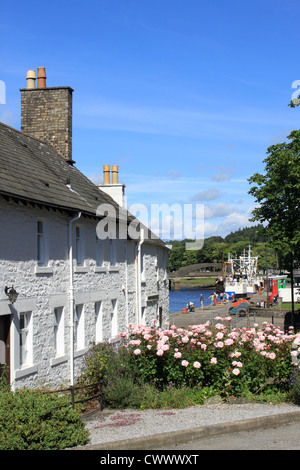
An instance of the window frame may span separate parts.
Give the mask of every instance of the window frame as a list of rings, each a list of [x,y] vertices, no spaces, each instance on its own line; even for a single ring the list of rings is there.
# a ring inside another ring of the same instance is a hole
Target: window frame
[[[19,317],[19,368],[21,369],[29,367],[33,364],[33,337],[32,330],[33,332],[32,322],[33,324],[32,317],[32,311],[23,311],[25,312],[20,312]],[[22,326],[23,320],[24,318],[24,323]]]
[[[76,305],[75,306],[75,328],[74,335],[75,351],[79,351],[85,348],[85,319],[84,304],[78,304]]]
[[[55,358],[64,356],[65,352],[65,329],[64,320],[65,316],[64,307],[54,307],[54,342]]]

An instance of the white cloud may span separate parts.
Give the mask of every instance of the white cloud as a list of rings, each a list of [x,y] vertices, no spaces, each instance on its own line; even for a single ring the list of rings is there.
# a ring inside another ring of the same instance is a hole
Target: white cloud
[[[210,219],[223,217],[228,216],[233,213],[234,209],[225,203],[219,202],[221,203],[206,205],[204,207],[204,211],[205,219]]]
[[[207,201],[217,199],[219,196],[220,198],[220,191],[217,189],[212,189],[214,188],[202,191],[200,191],[190,198],[190,201],[195,202]]]
[[[235,169],[223,166],[220,166],[219,168],[219,172],[212,177],[213,181],[222,181],[229,180],[231,177]]]

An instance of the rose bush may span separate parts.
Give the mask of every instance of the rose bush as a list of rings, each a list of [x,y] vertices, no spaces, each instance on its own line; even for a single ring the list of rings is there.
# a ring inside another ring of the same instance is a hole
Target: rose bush
[[[130,324],[126,331],[120,335],[125,341],[125,347],[132,362],[138,367],[142,382],[151,383],[162,387],[171,382],[179,387],[190,386],[212,387],[223,396],[230,395],[238,396],[247,391],[254,394],[270,388],[274,391],[286,391],[290,384],[289,380],[294,368],[291,355],[296,353],[291,350],[292,343],[299,340],[299,334],[295,334],[291,328],[287,334],[270,323],[264,323],[261,329],[256,323],[253,328],[230,328],[231,317],[218,318],[218,323],[212,325],[208,322],[204,324],[191,326],[187,329],[179,328],[166,324],[166,328],[157,328],[154,319],[149,326]]]

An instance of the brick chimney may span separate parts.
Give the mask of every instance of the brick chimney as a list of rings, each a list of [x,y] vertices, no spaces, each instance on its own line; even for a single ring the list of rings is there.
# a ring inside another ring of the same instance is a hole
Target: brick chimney
[[[55,152],[65,159],[70,164],[76,163],[72,159],[72,97],[73,89],[69,87],[46,87],[46,72],[44,67],[37,68],[37,88],[35,88],[35,80],[33,71],[27,71],[27,88],[20,89],[21,95],[21,131],[25,134],[38,139],[46,143],[51,145]]]

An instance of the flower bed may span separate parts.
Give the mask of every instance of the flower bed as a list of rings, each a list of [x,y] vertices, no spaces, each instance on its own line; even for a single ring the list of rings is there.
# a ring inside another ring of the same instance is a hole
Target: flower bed
[[[188,386],[211,387],[223,396],[233,395],[238,396],[246,392],[258,393],[269,388],[273,391],[286,391],[289,387],[291,374],[295,367],[293,360],[300,353],[300,334],[294,334],[292,329],[285,333],[270,323],[264,323],[260,330],[256,324],[253,328],[230,328],[231,317],[219,318],[214,326],[208,322],[204,324],[191,326],[187,329],[179,328],[167,324],[165,329],[155,327],[156,321],[152,321],[151,326],[146,326],[130,324],[126,332],[119,334],[125,341],[125,346],[133,363],[138,366],[143,383],[152,383],[161,387],[173,382],[177,387]],[[296,349],[292,349],[292,344],[296,345]]]

